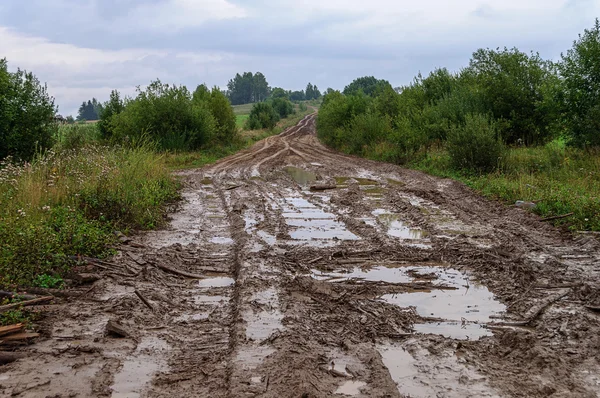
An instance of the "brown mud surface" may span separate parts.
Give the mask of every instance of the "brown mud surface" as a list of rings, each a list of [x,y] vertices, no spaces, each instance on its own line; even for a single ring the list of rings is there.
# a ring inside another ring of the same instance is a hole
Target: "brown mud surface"
[[[210,167],[182,173],[184,199],[172,215],[168,228],[124,240],[117,256],[102,267],[102,280],[76,290],[47,309],[41,337],[35,344],[15,348],[28,357],[0,368],[0,397],[558,397],[596,397],[600,391],[600,315],[590,307],[599,306],[600,243],[592,237],[575,238],[539,221],[536,216],[483,199],[460,183],[393,166],[339,154],[321,145],[315,135],[315,118],[313,114],[279,136],[273,136]],[[125,328],[127,338],[105,332],[109,320]]]

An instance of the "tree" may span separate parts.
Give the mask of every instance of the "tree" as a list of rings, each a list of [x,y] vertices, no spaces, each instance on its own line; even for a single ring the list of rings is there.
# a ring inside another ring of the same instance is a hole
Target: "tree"
[[[281,118],[285,118],[294,113],[294,107],[292,103],[286,98],[276,98],[271,101],[272,106]]]
[[[541,59],[539,54],[526,54],[515,48],[511,49],[504,48],[503,50],[480,49],[474,53],[469,66],[463,73],[471,74],[481,93],[481,99],[485,107],[498,122],[499,128],[506,143],[514,143],[521,140],[527,144],[535,144],[542,143],[551,138],[553,134],[552,127],[556,117],[540,106],[546,101],[546,94],[545,85],[557,78],[552,64]]]
[[[215,139],[219,145],[231,143],[237,134],[236,117],[230,102],[226,96],[220,91],[218,87],[214,87],[210,93],[208,101],[209,108],[216,124],[216,130]]]
[[[258,72],[254,74],[251,72],[246,72],[242,75],[238,74],[228,82],[228,97],[233,105],[237,105],[263,101],[266,100],[270,92],[270,88],[266,79],[262,73]]]
[[[54,98],[48,95],[46,86],[41,84],[33,74],[19,69],[13,73],[9,72],[6,59],[0,59],[0,159],[11,156],[18,160],[31,160],[37,151],[48,149],[53,144],[53,140],[58,128],[54,120],[57,109],[54,104]]]
[[[592,29],[584,31],[574,43],[572,48],[567,53],[562,55],[562,61],[559,65],[560,73],[563,79],[562,102],[567,125],[571,133],[571,143],[580,147],[595,146],[600,146],[600,61],[600,23],[597,18]]]
[[[94,120],[98,120],[100,115],[102,111],[102,104],[96,100],[96,98],[91,99],[93,100],[84,101],[78,111],[77,121]]]
[[[121,99],[120,94],[117,90],[112,90],[109,99],[103,106],[102,110],[98,124],[98,128],[101,136],[106,139],[112,138],[113,134],[112,118],[117,115],[121,113],[125,107],[125,102]]]
[[[364,94],[375,97],[383,88],[387,86],[392,86],[389,82],[385,80],[379,80],[372,76],[367,76],[356,79],[346,87],[343,92],[344,95],[350,95],[355,94],[359,91],[362,91]]]
[[[302,101],[306,99],[306,97],[304,91],[294,91],[290,93],[289,97],[291,101]]]
[[[315,84],[314,86],[310,83],[308,83],[305,93],[305,98],[306,100],[310,100],[317,99],[321,97],[321,94],[317,86]]]
[[[250,130],[263,129],[273,129],[276,125],[280,117],[271,104],[264,102],[261,103],[256,103],[253,107],[246,123],[246,128]]]
[[[277,87],[272,89],[270,96],[273,99],[282,98],[289,99],[289,94],[282,88]]]

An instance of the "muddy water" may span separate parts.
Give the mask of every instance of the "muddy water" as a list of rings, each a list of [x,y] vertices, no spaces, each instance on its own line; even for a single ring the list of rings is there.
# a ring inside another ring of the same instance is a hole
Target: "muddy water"
[[[391,344],[377,346],[384,363],[402,395],[414,398],[444,397],[448,398],[479,397],[497,397],[496,392],[488,385],[487,380],[474,369],[469,367],[457,357],[449,352],[438,355],[433,355],[422,349],[414,341],[407,343],[403,346]]]
[[[419,315],[426,318],[435,318],[443,320],[424,324],[417,324],[413,327],[417,333],[430,334],[437,334],[454,339],[473,340],[492,335],[491,331],[485,328],[486,324],[492,321],[492,317],[500,315],[506,311],[506,307],[495,299],[494,295],[484,286],[472,281],[470,277],[457,270],[440,266],[416,266],[404,264],[387,264],[378,266],[368,265],[355,268],[347,272],[324,272],[317,270],[312,271],[313,278],[324,281],[333,282],[347,281],[351,280],[358,282],[363,281],[389,283],[417,283],[422,280],[432,281],[445,288],[428,291],[417,291],[409,293],[383,295],[380,299],[386,302],[403,308],[414,307]]]
[[[294,180],[297,183],[302,186],[305,186],[317,181],[317,175],[313,173],[303,169],[291,166],[285,167],[285,170]]]
[[[125,361],[120,370],[114,377],[114,381],[111,387],[113,398],[136,398],[141,396],[144,389],[149,383],[154,375],[159,371],[167,371],[166,362],[166,352],[169,348],[168,344],[163,340],[152,337],[145,337],[139,344],[135,353]]]

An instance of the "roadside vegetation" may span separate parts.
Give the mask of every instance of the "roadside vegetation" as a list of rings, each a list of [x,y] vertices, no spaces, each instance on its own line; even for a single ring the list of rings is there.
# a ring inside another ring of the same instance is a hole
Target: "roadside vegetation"
[[[270,87],[255,98],[264,101],[234,109],[225,91],[200,85],[192,92],[184,86],[170,85],[157,80],[138,90],[133,98],[125,98],[117,91],[112,92],[108,101],[102,104],[95,99],[82,103],[77,119],[59,117],[52,97],[34,75],[25,71],[9,72],[6,60],[0,60],[0,243],[0,290],[29,286],[41,288],[61,288],[72,267],[86,258],[102,258],[110,255],[121,234],[155,228],[163,222],[167,204],[177,199],[179,184],[170,172],[174,169],[201,166],[233,153],[268,135],[277,133],[309,112],[306,106],[293,105],[287,98],[270,98]],[[273,113],[273,119],[263,123],[261,108]],[[241,126],[239,116],[247,120]],[[98,119],[97,123],[85,122]]]
[[[342,151],[374,159],[407,165],[441,176],[456,178],[487,195],[514,204],[518,201],[528,202],[535,212],[545,217],[574,214],[556,221],[577,230],[600,230],[600,70],[597,65],[600,54],[600,24],[597,20],[592,29],[585,31],[557,63],[545,60],[536,53],[527,54],[515,49],[481,49],[475,52],[468,66],[455,74],[441,67],[426,77],[419,75],[410,85],[394,89],[388,82],[369,77],[357,79],[342,92],[327,90],[317,121],[318,134],[325,143]]]

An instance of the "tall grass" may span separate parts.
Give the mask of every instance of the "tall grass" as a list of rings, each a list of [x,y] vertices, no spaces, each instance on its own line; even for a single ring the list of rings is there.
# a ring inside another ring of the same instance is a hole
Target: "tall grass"
[[[30,163],[15,165],[6,160],[0,164],[0,282],[0,286],[32,284],[40,275],[59,275],[66,271],[71,263],[72,256],[81,255],[102,257],[110,253],[108,247],[115,239],[115,230],[126,232],[132,229],[146,229],[154,227],[162,221],[164,204],[176,198],[177,185],[166,168],[164,158],[146,147],[129,149],[116,147],[87,146],[77,149],[57,148],[37,157]]]
[[[424,159],[413,163],[411,166],[439,176],[457,178],[487,196],[512,204],[519,200],[534,202],[536,206],[532,211],[544,217],[557,216],[574,212],[573,216],[557,221],[556,224],[565,224],[575,230],[591,230],[600,231],[600,150],[583,150],[565,146],[563,141],[556,140],[544,146],[508,149],[501,159],[499,169],[495,172],[481,175],[452,171],[449,154],[441,148],[431,149]]]

